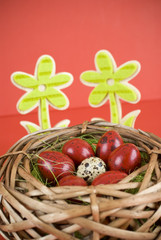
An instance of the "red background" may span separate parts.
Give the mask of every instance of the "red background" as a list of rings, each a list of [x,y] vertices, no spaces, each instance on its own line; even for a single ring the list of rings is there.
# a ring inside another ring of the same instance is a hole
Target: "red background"
[[[99,108],[93,108],[88,105],[88,96],[92,89],[84,85],[80,82],[80,75],[84,70],[95,69],[94,62],[94,57],[97,51],[105,49],[112,53],[118,66],[130,60],[138,60],[141,64],[141,71],[130,83],[137,87],[141,93],[141,101],[136,104],[123,103],[122,108],[123,112],[123,116],[129,112],[138,109],[142,110],[136,121],[135,127],[143,130],[152,132],[161,137],[160,111],[161,99],[161,27],[161,0],[65,0],[30,0],[26,1],[18,0],[0,0],[0,28],[1,32],[0,45],[1,86],[0,89],[0,155],[4,154],[17,140],[25,135],[27,131],[18,123],[23,120],[28,120],[38,124],[38,120],[37,109],[30,113],[23,115],[17,112],[16,107],[17,100],[25,93],[11,84],[10,75],[16,71],[23,71],[27,73],[34,74],[34,70],[37,59],[44,54],[49,54],[56,60],[56,73],[65,71],[73,74],[74,78],[73,84],[62,91],[68,96],[70,103],[69,108],[63,111],[50,109],[51,121],[53,126],[58,122],[66,118],[70,119],[70,125],[81,123],[85,120],[89,120],[93,117],[101,117],[109,121],[109,102]]]

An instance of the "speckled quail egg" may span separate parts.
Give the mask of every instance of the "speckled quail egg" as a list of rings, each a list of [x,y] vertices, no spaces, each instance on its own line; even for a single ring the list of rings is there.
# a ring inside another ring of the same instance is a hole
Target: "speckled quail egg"
[[[106,166],[105,162],[101,159],[97,157],[89,157],[82,161],[81,163],[78,167],[77,171],[77,175],[85,180],[90,184],[93,180],[96,177],[102,173],[104,173],[106,170]]]

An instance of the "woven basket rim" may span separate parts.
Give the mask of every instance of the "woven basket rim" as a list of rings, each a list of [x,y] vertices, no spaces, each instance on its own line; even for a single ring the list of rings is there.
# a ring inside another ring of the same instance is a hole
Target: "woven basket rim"
[[[141,129],[138,128],[138,129],[128,126],[122,125],[124,124],[113,123],[103,120],[93,120],[91,121],[85,121],[82,123],[81,123],[66,127],[54,127],[46,129],[42,129],[32,133],[29,133],[20,138],[8,149],[6,153],[11,152],[15,145],[24,140],[34,136],[37,135],[44,133],[44,134],[50,132],[48,133],[55,131],[63,130],[67,129],[71,129],[75,127],[82,129],[82,133],[86,130],[87,126],[91,125],[89,124],[95,125],[99,127],[100,126],[109,127],[113,128],[113,127],[118,130],[120,128],[126,129],[127,130],[136,132],[148,137],[152,139],[157,142],[161,143],[161,137],[160,137],[155,134],[151,132],[145,131]],[[0,156],[1,157],[2,157],[6,154],[4,154]],[[161,146],[160,144],[159,148]]]

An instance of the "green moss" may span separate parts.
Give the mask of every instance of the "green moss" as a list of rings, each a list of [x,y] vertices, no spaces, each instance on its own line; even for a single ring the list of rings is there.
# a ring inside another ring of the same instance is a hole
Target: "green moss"
[[[143,163],[145,163],[146,165],[147,161],[149,161],[150,157],[148,153],[146,152],[140,151],[142,162]]]
[[[142,172],[131,180],[131,182],[142,182],[144,178],[146,171],[144,171]],[[139,188],[135,188],[133,189],[127,189],[126,192],[129,193],[134,194],[138,193]]]
[[[142,172],[131,180],[133,182],[142,182],[144,178],[146,171],[144,171]]]
[[[74,236],[74,237],[79,239],[83,239],[85,237],[78,231],[77,231],[73,234]]]

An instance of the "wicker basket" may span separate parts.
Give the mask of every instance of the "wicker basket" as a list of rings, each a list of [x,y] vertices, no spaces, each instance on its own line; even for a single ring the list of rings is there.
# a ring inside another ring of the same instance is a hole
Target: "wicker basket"
[[[95,240],[100,239],[161,239],[161,162],[160,158],[161,148],[161,139],[153,134],[103,121],[96,121],[92,122],[84,122],[83,124],[61,129],[50,129],[32,134],[26,136],[20,140],[4,155],[0,159],[0,173],[1,181],[0,185],[1,203],[0,217],[1,219],[0,228],[2,236],[8,239],[38,239],[47,240],[60,239],[64,240],[79,239],[91,239]],[[57,149],[66,141],[71,137],[75,137],[83,135],[89,136],[91,135],[98,139],[102,136],[103,133],[112,129],[118,131],[125,142],[131,142],[136,144],[141,152],[142,152],[149,158],[145,159],[145,164],[133,172],[117,184],[80,187],[74,186],[58,187],[47,187],[31,174],[32,168],[31,157],[50,147]],[[137,177],[141,174],[143,175],[142,181],[138,181]]]

